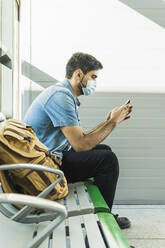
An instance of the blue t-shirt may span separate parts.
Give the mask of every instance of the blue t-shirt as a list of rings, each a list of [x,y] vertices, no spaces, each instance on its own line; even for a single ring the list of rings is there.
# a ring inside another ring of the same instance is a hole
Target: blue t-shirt
[[[39,140],[43,143],[48,147],[50,151],[62,157],[62,151],[68,151],[71,147],[63,133],[59,127],[66,126],[80,126],[80,123],[78,114],[78,110],[80,103],[78,99],[74,95],[72,88],[70,84],[66,79],[63,82],[55,84],[54,86],[49,87],[42,92],[33,102],[29,108],[24,118],[25,123],[32,126]]]

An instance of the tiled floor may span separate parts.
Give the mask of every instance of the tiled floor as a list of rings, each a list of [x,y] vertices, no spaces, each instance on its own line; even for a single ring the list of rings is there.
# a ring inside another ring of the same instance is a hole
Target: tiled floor
[[[123,230],[123,232],[130,245],[136,246],[134,247],[136,248],[165,248],[165,206],[159,205],[160,206],[150,205],[152,206],[144,205],[146,206],[140,205],[115,205],[113,208],[113,213],[116,213],[122,216],[128,217],[131,221],[132,225],[131,228]]]

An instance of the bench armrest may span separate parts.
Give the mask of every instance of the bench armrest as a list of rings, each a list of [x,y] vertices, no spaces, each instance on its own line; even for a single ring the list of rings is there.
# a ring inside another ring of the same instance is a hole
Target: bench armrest
[[[50,185],[43,191],[37,196],[35,197],[39,198],[43,198],[47,196],[55,186],[55,185],[61,181],[64,176],[64,173],[60,170],[45,166],[41,165],[31,164],[10,164],[8,165],[1,165],[0,167],[0,171],[6,170],[23,169],[29,169],[39,171],[44,171],[52,173],[59,175],[59,178],[54,182]],[[29,205],[30,206],[26,206],[16,213],[12,218],[13,220],[18,221],[19,221],[26,216],[31,212],[32,212],[33,208]]]
[[[0,194],[0,204],[2,203],[19,204],[28,205],[29,207],[36,208],[46,209],[50,211],[52,211],[57,214],[56,218],[52,221],[38,234],[34,237],[26,247],[27,248],[37,248],[53,231],[67,216],[67,212],[66,208],[62,205],[56,202],[49,200],[45,199],[37,198],[33,196],[29,196],[20,194],[12,193],[4,193]]]
[[[66,218],[67,216],[67,212],[65,206],[64,206],[57,202],[45,199],[39,198],[34,197],[36,196],[22,195],[24,194],[10,193],[4,193],[0,194],[0,203],[4,203],[17,204],[25,205],[36,208],[45,209],[51,211],[60,213],[60,214]]]

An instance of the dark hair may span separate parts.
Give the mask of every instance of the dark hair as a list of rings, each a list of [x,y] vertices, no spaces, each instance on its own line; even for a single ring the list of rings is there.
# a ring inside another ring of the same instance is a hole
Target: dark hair
[[[90,71],[94,70],[98,70],[103,68],[102,64],[96,58],[91,55],[85,53],[77,52],[78,53],[74,53],[67,63],[66,68],[66,78],[70,79],[72,76],[75,70],[80,69],[81,69],[84,74],[85,74]]]

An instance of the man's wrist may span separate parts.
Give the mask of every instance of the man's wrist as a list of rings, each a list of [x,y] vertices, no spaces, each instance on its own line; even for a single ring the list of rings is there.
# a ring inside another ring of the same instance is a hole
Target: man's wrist
[[[116,126],[117,125],[117,121],[116,121],[112,118],[106,121],[108,122],[108,123],[113,125]]]

